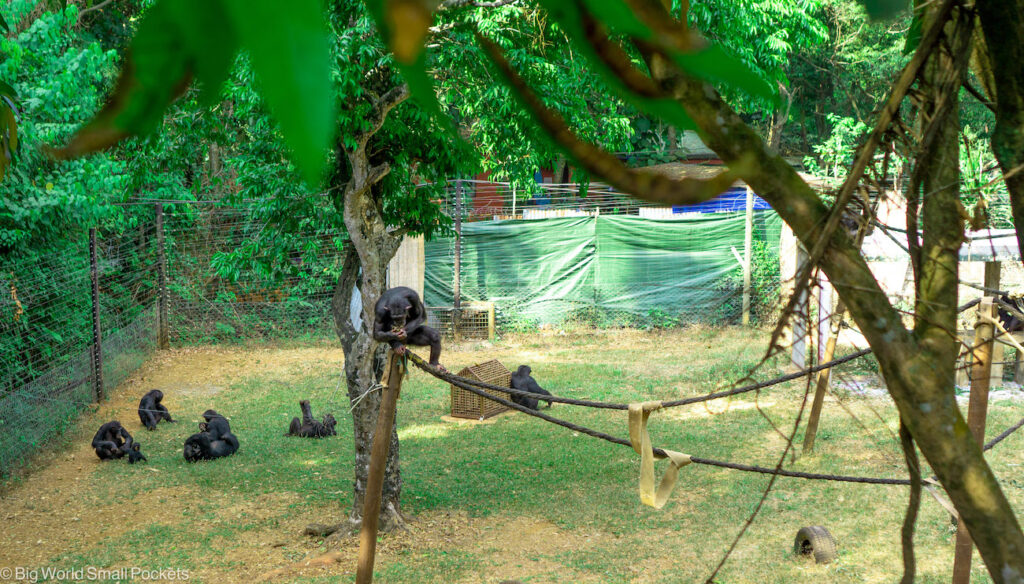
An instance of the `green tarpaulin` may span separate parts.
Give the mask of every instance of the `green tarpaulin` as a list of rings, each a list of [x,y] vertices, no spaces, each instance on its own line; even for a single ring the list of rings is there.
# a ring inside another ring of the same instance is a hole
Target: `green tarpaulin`
[[[463,223],[462,229],[461,292],[463,300],[486,300],[494,303],[502,326],[557,324],[569,319],[597,325],[634,324],[648,317],[666,318],[676,322],[725,322],[738,319],[742,289],[741,268],[737,255],[744,251],[744,213],[713,213],[674,219],[651,219],[620,215]],[[442,238],[426,243],[425,288],[424,300],[428,306],[452,306],[453,295],[454,238]],[[754,225],[755,248],[767,251],[754,259],[774,262],[777,271],[780,219],[773,211],[756,211]]]

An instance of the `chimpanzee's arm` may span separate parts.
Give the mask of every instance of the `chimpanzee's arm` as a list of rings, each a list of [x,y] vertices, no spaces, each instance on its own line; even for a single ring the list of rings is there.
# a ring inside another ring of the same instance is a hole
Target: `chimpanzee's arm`
[[[409,333],[416,330],[426,322],[426,311],[425,306],[419,296],[413,291],[405,296],[411,306],[409,315],[410,319],[406,324],[405,330]]]
[[[375,311],[373,334],[374,341],[391,343],[393,348],[395,344],[399,341],[398,335],[390,330],[391,319],[390,314],[379,301]],[[388,324],[388,328],[384,327]]]
[[[134,442],[132,437],[123,427],[119,429],[119,436],[124,439],[124,443],[121,448],[125,452],[130,451]]]

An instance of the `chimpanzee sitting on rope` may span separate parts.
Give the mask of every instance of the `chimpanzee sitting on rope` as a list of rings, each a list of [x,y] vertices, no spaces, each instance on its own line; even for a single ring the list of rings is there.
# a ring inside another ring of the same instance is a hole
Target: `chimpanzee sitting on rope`
[[[512,394],[511,399],[513,402],[531,409],[538,410],[539,406],[540,396],[546,395],[550,397],[550,393],[539,386],[535,379],[531,375],[532,369],[527,365],[521,365],[514,374],[513,372],[510,379],[510,387],[516,389],[533,393],[536,397],[519,394]],[[548,407],[551,407],[552,402],[547,399]]]
[[[402,343],[415,346],[431,346],[429,364],[442,370],[447,370],[438,362],[441,351],[441,337],[439,332],[425,325],[426,317],[426,308],[417,293],[408,287],[395,287],[384,292],[376,304],[373,337],[377,342],[388,342],[397,355],[404,355],[406,349]]]

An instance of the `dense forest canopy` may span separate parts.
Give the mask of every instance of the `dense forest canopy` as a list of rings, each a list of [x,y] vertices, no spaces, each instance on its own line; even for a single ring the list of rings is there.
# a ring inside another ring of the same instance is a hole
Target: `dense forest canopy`
[[[138,198],[197,199],[265,196],[317,192],[299,179],[274,117],[269,115],[247,56],[238,57],[216,99],[204,95],[201,86],[191,86],[167,113],[156,131],[91,157],[56,163],[45,154],[46,147],[61,147],[107,101],[127,44],[149,2],[118,1],[93,11],[84,4],[14,0],[0,10],[10,29],[3,39],[0,79],[17,93],[17,141],[13,162],[0,186],[0,247],[7,253],[26,254],[67,227],[101,220],[124,221],[124,212],[108,204]],[[740,10],[735,2],[692,2],[690,21],[769,82],[783,88],[779,107],[728,90],[725,97],[768,138],[778,125],[778,149],[822,175],[840,178],[893,76],[907,59],[904,47],[910,15],[874,23],[856,0],[785,1],[761,0]],[[458,9],[442,15],[432,56],[439,99],[448,111],[457,112],[479,162],[460,169],[404,151],[406,160],[392,168],[415,170],[417,178],[430,179],[481,169],[494,171],[497,178],[528,183],[537,169],[565,163],[560,152],[530,124],[522,110],[509,107],[509,93],[495,78],[472,39],[470,24],[514,49],[511,59],[585,138],[599,140],[614,152],[642,152],[631,159],[635,165],[676,159],[681,132],[610,95],[576,55],[559,30],[528,4],[515,3],[497,8]],[[373,48],[370,22],[359,3],[351,3],[332,18],[334,52],[347,58],[335,60],[335,93],[339,96],[360,95],[360,76],[390,59],[380,46]],[[962,107],[965,180],[980,186],[990,182],[994,161],[988,144],[993,124],[992,112],[975,99],[964,99]],[[458,147],[442,135],[408,130],[408,124],[395,124],[406,132],[387,139],[410,145],[428,139],[431,153]],[[986,188],[997,219],[1009,217],[999,183]],[[356,120],[365,113],[357,101],[341,100],[338,121]],[[421,226],[429,230],[445,224],[427,213]],[[388,178],[393,185],[411,180],[410,170]],[[416,105],[401,108],[414,116]]]

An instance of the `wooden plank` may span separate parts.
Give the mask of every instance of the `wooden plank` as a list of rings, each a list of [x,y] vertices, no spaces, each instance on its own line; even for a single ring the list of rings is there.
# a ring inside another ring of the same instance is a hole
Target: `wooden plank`
[[[791,365],[799,369],[806,369],[808,352],[807,344],[808,324],[808,292],[805,287],[795,305],[795,313],[792,318],[792,350]],[[797,258],[796,274],[800,273],[804,265],[808,260],[808,254],[802,245],[798,247]]]
[[[1003,364],[1005,347],[1000,343],[996,343],[993,347],[991,374],[991,385],[1000,387],[1004,384],[1002,380],[1004,368]],[[984,274],[983,285],[990,290],[996,290],[1000,289],[1000,282],[1001,262],[997,261],[987,261],[984,265]],[[991,295],[991,292],[986,292],[985,295]]]
[[[403,286],[413,289],[423,298],[424,292],[425,268],[425,251],[424,236],[405,236],[394,256],[388,264],[387,273],[387,284],[388,288]]]

